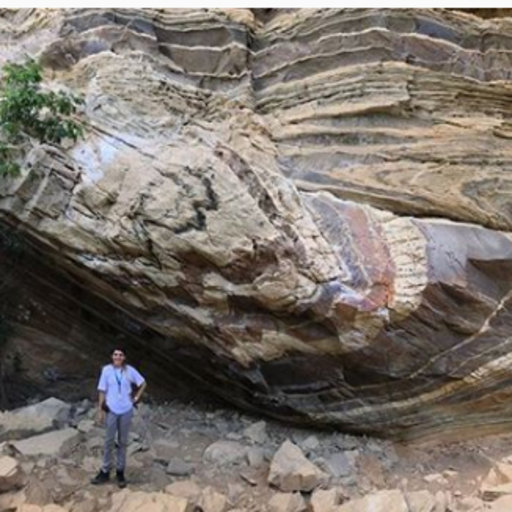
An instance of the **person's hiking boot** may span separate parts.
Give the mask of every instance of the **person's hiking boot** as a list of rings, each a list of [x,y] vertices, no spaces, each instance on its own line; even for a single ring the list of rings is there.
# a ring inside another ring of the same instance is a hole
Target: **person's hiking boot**
[[[124,471],[118,471],[120,470],[116,471],[116,477],[119,489],[120,488],[124,488],[128,485],[127,484],[124,474]]]
[[[110,474],[101,470],[100,470],[98,474],[91,480],[91,484],[96,485],[104,484],[104,483],[108,482],[110,478]]]

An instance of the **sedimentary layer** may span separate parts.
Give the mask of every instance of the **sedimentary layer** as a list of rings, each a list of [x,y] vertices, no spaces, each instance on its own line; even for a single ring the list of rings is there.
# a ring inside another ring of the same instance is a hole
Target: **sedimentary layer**
[[[512,123],[512,21],[507,18],[485,20],[457,11],[418,9],[307,9],[276,11],[265,19],[249,10],[5,10],[0,19],[1,60],[37,55],[45,67],[45,86],[79,91],[85,99],[86,138],[64,146],[36,146],[27,156],[21,176],[0,182],[0,213],[4,223],[19,230],[64,275],[148,330],[134,335],[142,347],[154,333],[164,366],[172,360],[224,398],[279,418],[332,426],[352,431],[402,437],[439,432],[501,429],[512,420],[510,367],[512,278],[510,179]]]

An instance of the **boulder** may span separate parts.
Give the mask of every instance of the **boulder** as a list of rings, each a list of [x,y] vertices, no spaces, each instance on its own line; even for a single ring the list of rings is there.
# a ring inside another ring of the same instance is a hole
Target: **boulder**
[[[311,505],[312,512],[337,512],[341,501],[342,496],[340,490],[337,488],[333,488],[328,490],[316,489],[312,492],[310,505]]]
[[[55,456],[59,456],[63,455],[73,447],[80,441],[80,434],[76,429],[70,428],[58,430],[34,436],[21,440],[11,442],[12,446],[21,454],[27,456],[36,456],[40,455]]]
[[[307,454],[311,453],[309,452],[314,452],[320,445],[320,443],[318,439],[315,435],[310,435],[305,439],[301,442],[297,443],[303,451]]]
[[[510,512],[512,509],[512,496],[502,496],[492,503],[488,510],[490,512]]]
[[[83,432],[81,433],[87,434],[91,433],[96,427],[95,423],[93,420],[87,419],[82,419],[77,425],[77,427],[78,431]]]
[[[227,497],[223,494],[218,492],[212,487],[208,486],[203,489],[199,498],[198,503],[198,507],[204,512],[224,512],[228,506],[228,502]]]
[[[436,497],[426,490],[418,491],[405,493],[405,497],[409,507],[409,512],[437,512],[436,506],[437,504]]]
[[[305,512],[307,508],[304,500],[300,493],[296,492],[294,493],[277,493],[269,500],[268,505],[269,512]]]
[[[398,490],[382,490],[359,499],[352,500],[347,503],[342,505],[338,508],[337,512],[411,512],[402,492]]]
[[[14,490],[22,486],[25,482],[25,475],[18,461],[12,457],[6,456],[0,456],[0,493]]]
[[[158,439],[153,442],[152,447],[155,452],[155,457],[160,460],[167,461],[176,455],[176,452],[179,447],[179,443],[173,440],[163,439]]]
[[[457,503],[455,508],[455,512],[484,512],[487,508],[485,503],[480,499],[476,497],[462,497]]]
[[[287,440],[281,446],[275,454],[271,462],[268,478],[268,483],[278,488],[283,492],[304,491],[311,491],[318,486],[328,482],[329,476],[308,460],[304,455],[298,446]]]
[[[227,484],[227,497],[229,502],[236,503],[246,492],[246,486],[245,486],[238,482],[234,483],[231,482]]]
[[[10,411],[6,411],[0,412],[0,441],[7,440],[19,439],[48,431],[65,424],[68,419],[71,407],[70,405],[56,398],[51,397],[41,402]]]
[[[11,492],[0,493],[0,511],[17,511],[21,505],[25,504],[28,501],[25,493],[25,489],[21,489],[17,491]]]
[[[16,511],[19,512],[42,512],[43,508],[37,505],[24,503],[17,507]]]
[[[91,496],[74,503],[71,507],[70,512],[98,512],[98,501],[95,497]]]
[[[65,466],[61,466],[54,471],[54,475],[59,485],[66,486],[76,486],[81,483],[72,478],[68,470]]]
[[[17,508],[17,512],[67,512],[69,511],[65,508],[55,504],[51,504],[43,506],[40,506],[32,504],[23,504]]]
[[[188,503],[187,499],[171,495],[171,494],[160,492],[150,492],[134,491],[123,489],[125,490],[112,494],[111,505],[107,512],[186,512]]]
[[[181,459],[177,458],[172,458],[168,463],[166,469],[166,473],[171,475],[180,476],[188,476],[194,472],[194,465],[190,463],[186,462]]]
[[[41,479],[37,477],[34,473],[26,473],[29,475],[28,479],[27,484],[23,489],[25,497],[25,501],[28,503],[43,506],[52,502],[52,486],[45,485],[45,482]]]
[[[439,473],[432,473],[424,476],[423,479],[426,483],[435,483],[441,485],[447,485],[448,483],[447,479],[445,478],[443,474]]]
[[[191,502],[195,502],[199,498],[201,491],[201,489],[198,484],[191,480],[183,480],[174,482],[166,486],[165,491],[170,494],[187,499]]]
[[[446,490],[447,491],[438,490],[435,494],[434,499],[435,497],[435,505],[434,512],[446,512],[446,510],[450,508],[451,500],[452,498],[450,492]]]
[[[199,499],[201,495],[201,489],[198,484],[191,480],[180,480],[182,481],[177,481],[170,484],[165,487],[165,492],[173,495],[187,500],[187,507],[186,512],[197,512],[197,504]]]
[[[247,448],[238,442],[232,441],[219,440],[213,443],[206,448],[203,454],[203,458],[205,462],[212,463],[218,466],[241,463],[245,460],[247,453]]]
[[[331,455],[325,460],[324,465],[325,469],[333,476],[336,478],[347,476],[354,472],[356,470],[354,462],[350,458],[346,456],[344,452],[338,452]]]
[[[512,465],[508,463],[502,462],[495,462],[482,482],[481,486],[484,488],[495,486],[512,482]]]
[[[96,450],[103,449],[104,444],[105,440],[104,436],[97,435],[87,439],[86,443],[88,450],[92,451]],[[129,446],[131,447],[133,443],[132,442]]]
[[[481,483],[481,489],[482,489],[495,486],[504,483],[502,479],[498,473],[495,467],[491,467]]]
[[[503,496],[512,495],[512,482],[507,483],[498,485],[485,487],[481,487],[480,492],[482,499],[486,501],[492,501]]]
[[[250,447],[247,451],[247,461],[250,467],[260,467],[264,463],[265,457],[265,453],[264,449],[257,447]]]
[[[262,420],[254,423],[245,428],[242,434],[254,444],[264,444],[267,439],[266,426],[266,422]]]

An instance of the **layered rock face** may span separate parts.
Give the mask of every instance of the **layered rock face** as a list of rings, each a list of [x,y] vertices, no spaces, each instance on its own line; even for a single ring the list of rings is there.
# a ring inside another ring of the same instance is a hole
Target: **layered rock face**
[[[86,138],[67,148],[37,147],[29,154],[21,177],[0,182],[0,212],[4,222],[21,230],[56,269],[154,335],[161,369],[176,364],[230,401],[284,419],[332,426],[350,431],[404,437],[439,432],[481,432],[502,428],[512,420],[512,244],[511,169],[512,153],[511,19],[483,20],[469,14],[440,10],[278,10],[259,19],[251,10],[6,10],[1,20],[1,54],[3,61],[37,53],[46,67],[47,85],[80,91],[85,97]],[[139,329],[135,334],[141,344],[149,343]]]

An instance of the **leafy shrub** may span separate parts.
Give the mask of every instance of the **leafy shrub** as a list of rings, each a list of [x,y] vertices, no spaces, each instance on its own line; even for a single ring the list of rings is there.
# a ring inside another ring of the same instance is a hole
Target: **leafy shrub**
[[[2,70],[3,74],[0,89],[0,176],[19,174],[20,168],[20,161],[33,139],[41,143],[59,143],[66,138],[76,140],[84,134],[82,124],[75,119],[74,115],[83,100],[77,96],[63,91],[56,92],[42,89],[42,68],[35,60],[29,59],[24,64],[10,63],[6,64]]]

